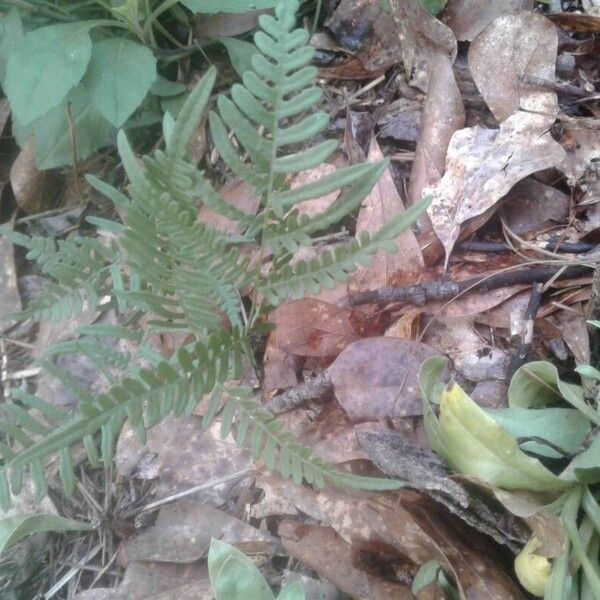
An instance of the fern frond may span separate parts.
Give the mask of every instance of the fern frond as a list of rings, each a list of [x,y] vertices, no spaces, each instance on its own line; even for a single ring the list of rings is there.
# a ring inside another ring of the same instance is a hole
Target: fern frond
[[[402,482],[393,480],[358,476],[339,471],[330,463],[313,455],[311,449],[299,443],[270,412],[266,411],[252,396],[252,391],[241,388],[226,391],[229,399],[223,410],[223,416],[221,426],[221,436],[223,440],[232,430],[233,417],[237,416],[235,439],[238,445],[243,446],[248,439],[254,461],[263,458],[269,472],[279,471],[284,478],[291,479],[299,486],[304,481],[322,489],[327,481],[337,485],[343,485],[359,489],[378,490],[392,490],[402,487]]]
[[[3,225],[0,229],[0,234],[9,238],[14,243],[27,249],[26,257],[39,265],[43,273],[53,279],[45,287],[38,298],[34,299],[25,311],[5,316],[9,318],[23,320],[28,318],[45,319],[57,321],[72,318],[81,312],[86,305],[93,309],[97,306],[99,299],[110,292],[109,278],[111,265],[118,259],[118,253],[105,247],[96,239],[76,236],[56,242],[50,238],[26,236]]]
[[[98,453],[107,464],[112,460],[115,439],[125,419],[129,418],[131,425],[141,439],[145,440],[145,431],[171,413],[177,415],[190,414],[205,393],[210,392],[216,384],[240,376],[242,341],[239,332],[220,332],[208,338],[206,343],[197,342],[188,348],[180,348],[173,362],[162,361],[153,369],[140,369],[135,376],[127,377],[98,396],[81,400],[78,407],[79,413],[53,430],[41,429],[42,425],[24,416],[24,409],[7,408],[11,419],[0,419],[0,430],[17,441],[21,450],[9,450],[2,453],[3,464],[0,470],[0,506],[5,509],[10,503],[10,497],[2,493],[2,489],[10,489],[14,495],[20,490],[12,483],[22,481],[23,470],[28,469],[35,484],[38,495],[43,496],[47,487],[42,464],[49,455],[60,453],[65,470],[69,464],[65,452],[76,442],[83,442],[91,461],[97,462]],[[93,437],[100,431],[100,454]],[[43,436],[36,441],[31,434]],[[35,403],[42,403],[41,399],[35,397]],[[66,471],[64,477],[71,477]]]

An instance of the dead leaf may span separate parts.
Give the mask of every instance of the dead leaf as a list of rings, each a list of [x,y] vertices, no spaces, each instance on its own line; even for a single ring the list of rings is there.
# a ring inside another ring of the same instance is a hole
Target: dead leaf
[[[382,577],[371,574],[357,566],[352,546],[346,542],[331,527],[320,527],[284,520],[280,525],[278,531],[286,551],[305,566],[315,571],[322,577],[333,582],[338,589],[354,598],[369,600],[411,600],[413,596],[408,586],[397,582],[387,581]],[[400,561],[398,556],[395,562],[405,568],[406,559]],[[409,572],[416,572],[416,567],[408,561]],[[388,555],[386,564],[391,562]]]
[[[0,236],[0,271],[0,303],[3,315],[21,311],[21,301],[17,285],[17,276],[14,263],[13,248],[12,242],[6,236]],[[0,332],[12,324],[6,321],[1,325]]]
[[[424,340],[432,346],[438,349],[438,354],[443,353],[449,356],[453,360],[455,369],[465,378],[474,382],[496,379],[504,380],[509,357],[505,351],[491,346],[488,341],[481,337],[473,327],[473,318],[466,317],[457,319],[451,318],[438,319],[428,330]]]
[[[429,84],[429,90],[426,98],[420,123],[421,129],[416,149],[409,182],[409,199],[411,204],[419,201],[423,195],[423,189],[438,182],[444,172],[448,145],[453,134],[465,125],[465,112],[460,91],[457,85],[451,63],[446,56],[438,53],[432,56],[430,65],[431,73]],[[427,223],[427,229],[431,229],[431,224]]]
[[[260,201],[259,197],[250,185],[242,181],[234,181],[225,185],[219,192],[223,200],[248,215],[253,215],[257,212]],[[201,207],[198,213],[198,221],[223,233],[230,234],[241,234],[240,224],[235,221],[229,219],[206,205]]]
[[[450,254],[459,235],[462,224],[492,208],[516,183],[534,172],[555,166],[564,159],[564,151],[548,132],[545,122],[545,117],[519,111],[502,122],[498,131],[479,127],[467,128],[457,131],[453,136],[448,149],[445,174],[437,184],[424,190],[424,194],[430,195],[434,198],[428,210],[435,232],[445,247],[447,267]]]
[[[197,501],[184,500],[162,508],[154,525],[134,537],[127,543],[126,552],[128,560],[143,561],[155,561],[179,563],[189,563],[200,559],[207,552],[212,538],[217,538],[235,546],[242,551],[249,554],[256,553],[271,554],[279,545],[275,538],[224,512]]]
[[[268,394],[274,390],[288,388],[294,386],[299,383],[298,374],[301,369],[302,358],[298,356],[280,349],[276,347],[271,336],[268,339],[263,362],[264,371],[263,388],[264,392]]]
[[[314,217],[328,209],[337,199],[340,194],[339,188],[322,197],[304,201],[295,205],[300,214],[305,214],[310,217]],[[295,176],[290,185],[290,189],[295,189],[315,182],[328,175],[333,173],[338,169],[332,164],[328,163],[324,163],[314,168],[304,171]]]
[[[393,279],[396,284],[400,282],[412,283],[416,280],[418,272],[423,268],[423,262],[419,246],[414,234],[410,228],[398,236],[396,243],[398,251],[392,254],[380,250],[372,259],[368,267],[359,267],[351,277],[348,283],[348,289],[350,293],[357,293],[389,285]],[[396,187],[389,167],[362,204],[357,218],[356,235],[365,232],[373,233],[380,229],[390,218],[404,211],[404,206]],[[377,143],[374,138],[371,143],[368,160],[373,163],[381,161],[384,157]]]
[[[596,34],[600,33],[600,16],[596,15],[575,13],[573,12],[565,12],[561,13],[550,14],[549,17],[553,22],[558,24],[562,28],[567,31],[588,34]]]
[[[491,2],[481,2],[477,0],[449,0],[443,12],[442,20],[454,33],[458,41],[471,41],[490,23],[497,17],[523,10],[531,10],[533,6],[533,0],[495,0]]]
[[[524,82],[523,77],[538,78],[549,81],[554,81],[558,39],[555,27],[546,17],[533,12],[522,12],[515,14],[500,16],[493,21],[474,39],[469,49],[469,65],[474,81],[490,109],[500,123],[520,109],[546,114],[549,126],[554,120],[554,116],[558,111],[556,92],[541,90]]]
[[[570,197],[556,188],[543,184],[530,177],[517,183],[506,196],[501,209],[501,213],[509,229],[516,234],[520,236],[528,233],[540,231],[558,223],[563,223],[569,217]]]
[[[401,47],[402,58],[407,79],[411,85],[427,93],[431,71],[431,62],[434,55],[441,54],[448,58],[451,65],[457,56],[457,43],[452,31],[427,11],[418,0],[390,0],[392,15],[396,25]]]
[[[305,298],[280,305],[273,311],[271,319],[277,328],[270,335],[273,344],[281,350],[301,356],[326,357],[335,357],[347,346],[358,338],[358,332],[353,323],[351,311],[336,306],[313,298]]]
[[[550,318],[550,321],[557,326],[574,357],[577,365],[590,363],[590,342],[588,333],[586,316],[583,307],[575,305],[572,310],[561,310],[554,316]]]
[[[219,441],[217,431],[213,434],[211,429],[203,431],[201,427],[201,418],[194,416],[183,418],[168,417],[148,431],[146,446],[141,444],[131,428],[126,424],[117,442],[116,465],[119,472],[125,476],[135,475],[135,470],[143,457],[149,454],[156,456],[156,465],[152,472],[152,477],[159,476],[159,482],[156,492],[157,499],[183,491],[197,485],[215,482],[212,486],[195,494],[194,498],[217,506],[221,505],[228,499],[230,490],[240,480],[218,482],[233,474],[249,468],[251,464],[249,453],[229,441]]]
[[[427,358],[441,354],[435,348],[419,342],[386,337],[359,339],[343,351],[328,369],[338,400],[354,421],[387,417],[418,415],[422,413],[420,395],[417,376],[421,363]]]
[[[32,137],[21,151],[14,162],[10,171],[10,180],[14,196],[19,208],[28,213],[34,213],[41,212],[49,207],[55,194],[56,180],[51,171],[39,171],[35,163],[35,145]]]
[[[566,153],[565,159],[556,167],[567,177],[569,185],[573,187],[579,183],[579,181],[590,174],[597,182],[597,173],[595,165],[600,157],[600,131],[576,126],[569,127],[564,127],[558,136],[558,140],[562,145]]]

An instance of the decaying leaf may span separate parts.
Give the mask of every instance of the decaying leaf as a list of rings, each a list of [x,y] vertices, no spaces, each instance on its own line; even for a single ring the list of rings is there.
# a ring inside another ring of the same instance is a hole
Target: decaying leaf
[[[548,115],[548,124],[553,123],[553,115],[558,112],[556,92],[542,90],[534,85],[535,80],[553,81],[555,69],[558,40],[556,29],[552,23],[542,15],[532,12],[520,12],[499,17],[490,23],[473,41],[469,50],[469,65],[473,78],[490,109],[500,123],[520,109],[532,111]]]
[[[157,492],[157,498],[168,496],[200,484],[213,484],[198,493],[196,498],[202,498],[204,502],[218,506],[227,500],[229,491],[237,480],[228,480],[228,477],[250,467],[251,459],[248,452],[239,448],[232,442],[218,440],[218,435],[212,435],[212,429],[204,431],[201,426],[201,418],[194,416],[184,418],[168,417],[155,427],[149,430],[146,445],[141,445],[131,428],[126,426],[120,436],[117,444],[116,463],[118,471],[127,476],[144,474],[135,471],[148,460],[151,466],[146,477],[151,478],[159,477]]]
[[[326,357],[335,357],[347,346],[358,338],[358,332],[353,323],[350,311],[322,301],[310,298],[305,298],[280,305],[272,314],[272,320],[276,327],[270,337],[274,346],[289,353],[301,356]]]
[[[406,76],[409,80],[410,84],[424,91],[428,90],[432,59],[437,53],[447,57],[451,65],[454,61],[457,53],[457,43],[453,33],[449,28],[438,20],[424,8],[419,0],[390,0],[391,11],[396,24],[400,40],[401,50]]]
[[[457,85],[451,63],[447,57],[439,53],[432,56],[429,89],[424,105],[420,123],[420,133],[411,172],[409,187],[409,199],[412,204],[419,201],[423,194],[423,189],[438,182],[443,175],[448,145],[453,134],[465,125],[465,112],[460,91]]]
[[[206,553],[213,537],[234,545],[244,552],[270,554],[278,547],[277,541],[273,537],[226,513],[201,502],[190,500],[182,500],[175,504],[161,508],[157,521],[153,526],[140,533],[126,544],[126,552],[129,560],[157,561],[179,563],[190,563],[199,559]]]
[[[336,397],[353,420],[359,420],[422,414],[417,378],[418,369],[424,359],[440,354],[437,350],[419,342],[386,337],[359,339],[343,351],[328,369],[334,385]]]
[[[364,598],[370,600],[409,600],[413,597],[408,586],[397,582],[386,581],[380,574],[369,572],[359,564],[360,555],[330,527],[321,527],[303,524],[291,521],[283,521],[279,527],[278,533],[287,552],[306,566],[314,570],[322,577],[334,583],[338,589],[355,598]],[[388,547],[385,558],[387,562],[392,562],[396,568],[402,568],[409,573],[416,571],[416,566],[402,556],[394,555],[393,549]],[[379,546],[382,550],[387,547],[383,544]],[[372,549],[376,549],[376,544],[372,544]],[[380,556],[371,557],[381,560]]]
[[[481,2],[477,0],[449,0],[442,17],[442,21],[453,31],[458,41],[471,41],[490,23],[498,17],[521,10],[531,10],[533,6],[533,0],[495,0],[491,2]]]
[[[446,253],[446,266],[455,243],[459,236],[462,224],[492,208],[510,189],[514,184],[537,171],[555,166],[564,159],[564,151],[548,132],[545,117],[523,112],[518,112],[509,117],[495,130],[479,127],[465,128],[455,133],[450,143],[446,163],[446,172],[437,185],[425,189],[424,193],[434,198],[428,210],[435,232],[444,246]]]
[[[380,250],[372,259],[368,267],[359,267],[351,277],[348,286],[350,293],[356,293],[369,290],[388,285],[394,280],[409,283],[414,282],[423,265],[420,249],[414,234],[410,228],[396,237],[396,246],[399,250],[392,254]],[[357,218],[356,235],[366,232],[373,233],[377,231],[391,218],[404,210],[404,206],[396,187],[390,169],[387,169],[373,189],[363,202]],[[371,144],[368,158],[369,162],[380,162],[383,158],[383,154],[374,138]]]

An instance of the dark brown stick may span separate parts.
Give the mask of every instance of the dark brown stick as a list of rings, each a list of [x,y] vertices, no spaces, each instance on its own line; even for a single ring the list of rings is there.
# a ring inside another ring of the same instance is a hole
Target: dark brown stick
[[[286,412],[307,401],[316,399],[325,396],[329,391],[333,389],[333,384],[326,368],[314,378],[306,381],[273,398],[263,407],[274,414],[279,414]]]
[[[537,283],[544,283],[556,275],[562,266],[557,267],[539,267],[530,269],[505,271],[488,276],[480,277],[459,281],[437,281],[405,287],[395,288],[385,287],[351,296],[348,300],[350,307],[370,303],[385,304],[396,302],[403,302],[420,305],[433,300],[448,300],[466,291],[472,292],[477,291],[481,292],[513,285]],[[558,274],[557,279],[576,278],[590,273],[591,266],[584,265],[568,267]]]

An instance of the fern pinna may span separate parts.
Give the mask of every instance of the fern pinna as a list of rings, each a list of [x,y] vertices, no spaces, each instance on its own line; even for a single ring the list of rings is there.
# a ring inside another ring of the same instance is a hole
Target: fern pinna
[[[205,175],[186,159],[187,144],[211,97],[216,71],[212,67],[190,94],[176,121],[167,113],[163,121],[164,149],[138,159],[122,130],[118,135],[118,149],[129,180],[126,195],[91,176],[88,181],[115,204],[122,219],[119,223],[97,218],[88,219],[100,229],[110,231],[111,244],[77,236],[58,242],[25,236],[3,227],[3,233],[28,250],[28,258],[38,262],[51,281],[41,296],[22,313],[10,318],[69,319],[87,307],[103,313],[113,311],[120,325],[95,324],[80,329],[78,339],[48,348],[42,364],[78,398],[77,410],[65,415],[38,397],[16,390],[0,421],[5,441],[0,446],[0,503],[5,509],[29,472],[41,497],[46,493],[45,459],[58,452],[62,484],[67,493],[73,492],[75,481],[71,451],[74,444],[82,443],[92,464],[112,459],[115,439],[126,418],[140,437],[168,414],[189,415],[203,396],[211,394],[203,423],[206,427],[215,419],[224,393],[227,399],[221,413],[222,435],[233,432],[240,445],[249,440],[254,458],[264,457],[268,469],[278,468],[284,476],[322,486],[326,481],[368,489],[390,489],[399,484],[390,480],[359,477],[340,472],[302,446],[257,402],[251,390],[224,385],[239,376],[243,356],[253,359],[249,341],[259,329],[266,310],[282,302],[335,285],[380,249],[394,250],[393,239],[427,208],[425,201],[388,222],[375,236],[365,235],[307,262],[291,261],[297,248],[312,245],[312,235],[329,227],[357,209],[388,164],[363,164],[347,167],[307,185],[291,190],[288,176],[323,163],[337,146],[329,139],[310,145],[310,140],[326,128],[328,115],[315,109],[322,93],[314,84],[317,70],[309,64],[313,55],[306,30],[294,29],[297,1],[279,2],[273,16],[263,14],[255,41],[258,51],[242,83],[232,86],[230,96],[220,95],[209,117],[210,132],[221,157],[234,175],[250,184],[262,200],[258,214],[252,218],[223,200]],[[93,395],[52,361],[57,353],[82,352],[102,373],[107,381],[104,393]],[[187,342],[167,361],[149,350],[148,337],[159,330],[187,333]],[[236,223],[241,235],[229,236],[200,223],[196,214],[204,204]],[[340,197],[329,209],[314,217],[300,216],[294,205],[342,189]],[[248,244],[261,246],[263,259],[272,259],[266,276],[263,264],[252,265],[239,249]],[[128,354],[116,350],[109,340],[125,337],[138,349]],[[251,288],[249,305],[241,301]]]

